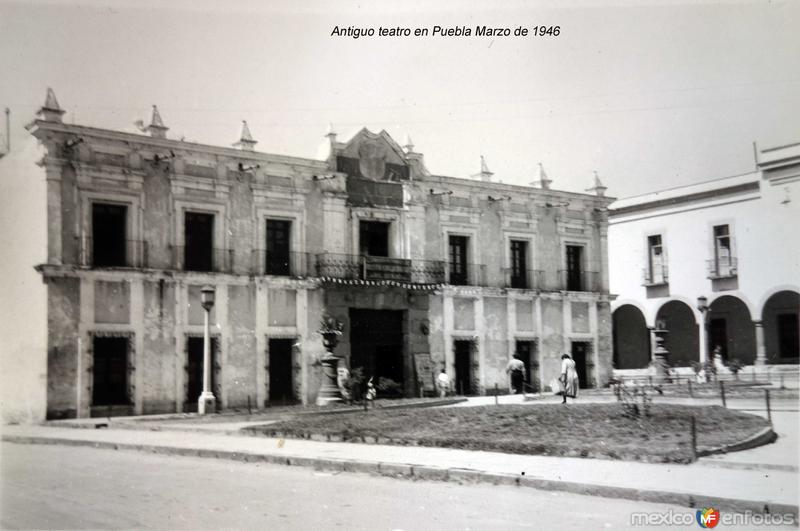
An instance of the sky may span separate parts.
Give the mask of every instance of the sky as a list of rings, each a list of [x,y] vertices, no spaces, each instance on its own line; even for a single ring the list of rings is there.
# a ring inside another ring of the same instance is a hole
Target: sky
[[[440,1],[197,1],[0,0],[0,106],[12,109],[12,148],[29,136],[23,129],[43,102],[47,87],[53,87],[69,123],[132,131],[134,120],[149,120],[151,105],[156,103],[172,138],[226,146],[238,140],[242,119],[247,120],[259,151],[315,158],[331,123],[343,142],[363,127],[386,131],[402,145],[409,134],[431,173],[464,178],[479,172],[482,154],[497,181],[529,185],[540,162],[558,190],[583,191],[590,187],[596,170],[611,196],[622,197],[754,171],[753,141],[761,148],[800,142],[800,2],[768,1],[679,2],[675,1]],[[333,28],[432,27],[516,27],[559,26],[559,36],[363,37],[331,36]]]

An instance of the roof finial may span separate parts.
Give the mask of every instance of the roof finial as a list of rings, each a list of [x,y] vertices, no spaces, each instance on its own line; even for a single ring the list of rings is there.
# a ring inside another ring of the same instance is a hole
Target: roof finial
[[[405,145],[403,146],[406,151],[406,153],[413,153],[414,151],[414,145],[412,140],[409,134],[406,134]]]
[[[238,141],[232,145],[245,151],[253,151],[256,143],[257,145],[257,141],[253,139],[248,126],[246,120],[242,120],[242,129],[239,141]]]
[[[65,112],[60,106],[52,88],[48,87],[47,90],[45,103],[39,110],[37,114],[40,119],[45,121],[62,123],[62,117]]]
[[[537,171],[538,175],[536,180],[530,184],[533,186],[539,187],[543,189],[550,189],[550,184],[553,182],[548,177],[545,171],[541,162],[539,162]]]
[[[593,176],[594,186],[585,191],[590,191],[595,193],[598,197],[603,197],[607,188],[607,187],[603,185],[600,179],[596,170],[593,170]]]
[[[153,138],[166,138],[166,132],[169,128],[165,126],[156,105],[152,105],[152,110],[151,123],[148,125],[147,130]]]
[[[494,173],[490,171],[483,155],[480,156],[481,164],[481,170],[479,174],[475,174],[471,177],[479,177],[483,181],[490,181]]]

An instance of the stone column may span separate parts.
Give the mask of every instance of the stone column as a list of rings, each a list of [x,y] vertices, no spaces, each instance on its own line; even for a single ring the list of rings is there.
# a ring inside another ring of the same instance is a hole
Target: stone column
[[[699,324],[699,362],[702,364],[706,362],[709,358],[708,346],[707,331],[706,322],[707,324],[707,310],[699,312],[701,313],[701,318]]]
[[[755,327],[756,347],[756,353],[755,366],[764,366],[766,363],[766,353],[764,332],[763,321],[759,320],[754,320],[753,323]]]

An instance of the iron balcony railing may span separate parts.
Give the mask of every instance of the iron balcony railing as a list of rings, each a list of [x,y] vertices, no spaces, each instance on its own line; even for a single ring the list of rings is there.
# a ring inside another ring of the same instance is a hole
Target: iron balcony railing
[[[307,277],[316,274],[316,254],[301,252],[277,253],[270,253],[263,249],[252,250],[252,255],[251,270],[253,275],[265,275],[295,277]]]
[[[643,270],[643,286],[652,286],[665,285],[669,283],[668,268],[666,264],[656,265],[650,267],[645,267]]]
[[[316,270],[318,276],[355,280],[391,280],[419,284],[434,284],[443,283],[445,278],[445,268],[443,262],[435,261],[354,255],[330,253],[324,253],[316,255]]]
[[[715,279],[733,277],[737,276],[738,272],[738,262],[736,257],[728,257],[726,258],[720,258],[707,260],[708,274],[708,278]]]
[[[232,249],[217,248],[207,248],[188,246],[172,246],[172,263],[174,268],[178,270],[202,272],[231,273],[233,269],[234,257],[234,253]]]
[[[559,289],[570,291],[574,291],[593,292],[601,290],[600,281],[600,277],[599,272],[575,270],[559,270]]]
[[[445,264],[446,268],[446,283],[453,285],[476,286],[486,286],[486,267],[482,264],[457,264],[449,262]]]
[[[87,236],[81,240],[79,261],[82,266],[97,268],[145,268],[149,267],[148,258],[148,247],[147,242],[139,240],[99,240]]]
[[[541,289],[545,287],[544,275],[544,271],[538,270],[529,270],[531,269],[522,270],[515,268],[504,268],[504,284],[506,288],[523,289]]]

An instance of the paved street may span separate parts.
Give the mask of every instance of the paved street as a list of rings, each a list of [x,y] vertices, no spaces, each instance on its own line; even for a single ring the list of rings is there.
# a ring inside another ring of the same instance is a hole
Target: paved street
[[[71,447],[2,443],[2,480],[0,522],[3,528],[68,529],[178,528],[349,529],[577,529],[630,529],[630,512],[690,512],[687,508],[504,486],[466,485],[421,481],[403,481],[358,474],[333,474],[316,472],[310,469],[187,457],[167,457],[138,452]]]

